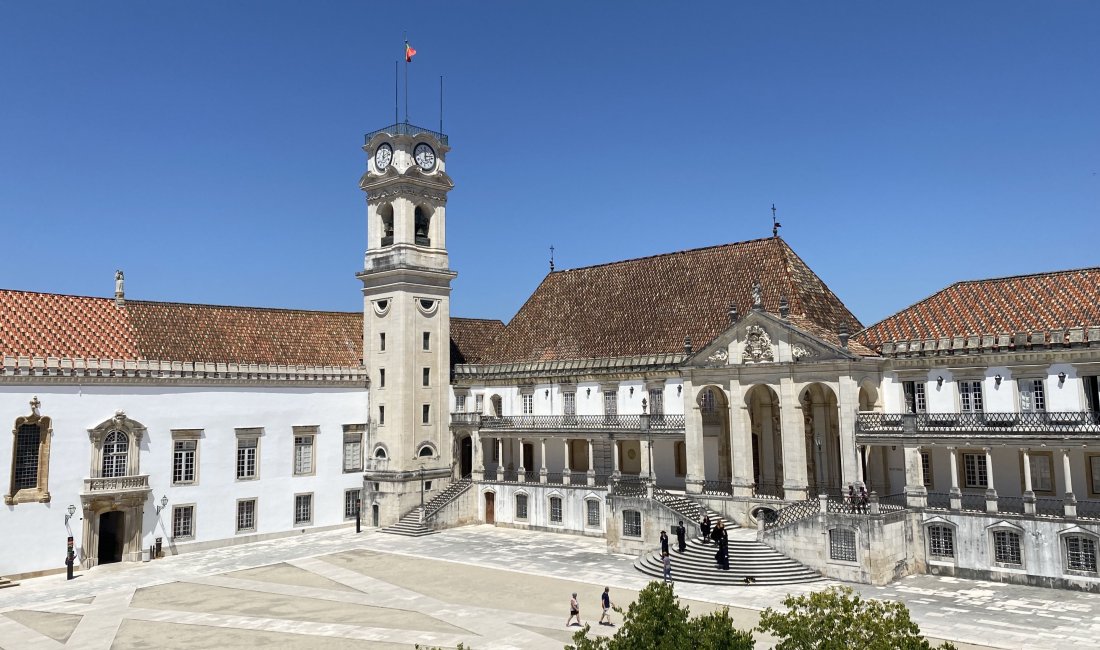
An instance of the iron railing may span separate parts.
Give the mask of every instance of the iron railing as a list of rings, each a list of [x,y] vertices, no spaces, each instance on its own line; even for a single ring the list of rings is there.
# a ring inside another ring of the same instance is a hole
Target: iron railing
[[[907,499],[905,493],[896,493],[879,497],[880,511],[903,510],[907,508]]]
[[[729,496],[733,495],[732,483],[728,481],[718,481],[704,480],[702,487],[702,493],[706,495]]]
[[[448,136],[442,133],[425,128],[413,125],[407,122],[401,123],[400,122],[365,134],[364,139],[364,144],[369,144],[372,138],[379,134],[384,133],[394,135],[407,135],[414,136],[423,133],[429,134],[435,138],[443,145],[448,145]]]
[[[820,513],[820,504],[817,498],[793,503],[782,508],[775,513],[774,517],[767,517],[765,521],[764,530],[770,530],[782,527],[790,524],[816,515]]]
[[[477,426],[480,424],[481,414],[477,413],[457,412],[450,414],[450,425],[468,425]]]
[[[498,472],[496,468],[487,469],[483,470],[483,480],[490,481],[496,481]]]
[[[564,415],[480,416],[479,428],[491,430],[558,430],[566,429],[585,430],[604,430],[609,429],[633,431],[670,432],[682,432],[685,428],[685,416],[681,414],[655,416],[649,415]]]
[[[629,497],[645,497],[647,494],[646,482],[637,480],[620,479],[612,483],[610,487],[610,492],[616,496]]]
[[[1091,519],[1100,519],[1100,501],[1087,500],[1085,501],[1078,501],[1076,505],[1078,518]]]
[[[1040,497],[1036,499],[1036,515],[1047,517],[1063,517],[1065,512],[1064,503],[1064,499],[1051,497]],[[1100,502],[1096,505],[1100,506]]]
[[[961,506],[960,510],[971,512],[986,512],[986,499],[984,494],[964,493],[961,496]]]
[[[423,519],[426,520],[433,518],[441,509],[453,501],[459,496],[468,490],[472,483],[470,479],[465,478],[448,486],[443,492],[432,499],[425,505]]]
[[[1100,432],[1100,413],[1093,411],[1050,411],[1046,412],[978,412],[897,414],[862,412],[857,415],[857,434],[898,434],[967,432],[974,433],[1018,435],[1051,433],[1059,435]]]
[[[539,482],[541,478],[540,471],[538,470],[526,470],[524,474],[526,482],[535,483]]]
[[[927,509],[936,510],[950,510],[950,493],[941,493],[929,492],[927,495]]]
[[[752,493],[755,498],[768,499],[784,499],[784,490],[782,484],[777,482],[761,482],[753,485],[752,489]]]

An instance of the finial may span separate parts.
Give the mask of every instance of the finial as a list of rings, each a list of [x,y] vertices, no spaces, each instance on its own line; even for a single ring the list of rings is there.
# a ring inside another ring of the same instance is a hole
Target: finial
[[[685,354],[691,355],[692,351],[692,341],[690,335],[685,336],[683,346]]]
[[[763,308],[762,286],[759,280],[755,280],[752,287],[753,309],[756,310],[762,310]]]
[[[736,322],[738,318],[738,311],[736,303],[731,302],[727,311],[728,317],[731,324]]]
[[[789,305],[786,295],[780,297],[779,302],[779,313],[782,318],[786,319],[789,314]]]
[[[847,323],[841,323],[839,328],[838,335],[842,348],[847,348],[850,334]]]
[[[551,245],[549,251],[550,249],[550,257],[549,264],[551,273],[555,271],[554,252],[554,247],[555,246]]]
[[[32,414],[36,416],[40,415],[40,410],[41,402],[37,396],[33,396],[33,397],[30,403]]]
[[[647,406],[647,400],[644,396],[641,401],[641,405],[643,413],[643,415],[646,414]]]
[[[773,228],[772,230],[773,234],[773,238],[778,236],[778,229],[783,226],[776,219],[776,208],[774,202],[771,208],[773,215]]]
[[[124,274],[122,270],[116,270],[115,279],[115,303],[119,308],[125,304],[124,287]]]

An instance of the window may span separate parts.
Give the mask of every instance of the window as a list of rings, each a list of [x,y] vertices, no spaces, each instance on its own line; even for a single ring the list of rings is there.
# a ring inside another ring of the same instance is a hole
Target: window
[[[430,405],[424,404],[422,407],[422,424],[429,424],[430,420]]]
[[[359,471],[363,468],[362,455],[362,433],[344,433],[344,456],[343,460],[344,472],[354,472]]]
[[[857,562],[856,539],[856,534],[854,530],[850,529],[832,529],[829,531],[830,559],[840,561],[853,562]]]
[[[516,518],[526,520],[528,517],[528,496],[525,494],[517,494],[515,498],[516,512]]]
[[[422,348],[425,352],[430,350],[430,332],[423,332],[422,339]]]
[[[961,411],[967,413],[979,413],[983,411],[982,388],[981,381],[974,380],[972,381],[962,381],[958,382],[960,398],[960,403]]]
[[[674,452],[675,456],[674,460],[675,470],[675,476],[680,477],[686,476],[686,443],[682,441],[678,441],[674,443]]]
[[[240,437],[237,441],[237,479],[242,480],[255,479],[257,476],[258,437]]]
[[[1100,377],[1094,376],[1086,376],[1082,378],[1087,407],[1089,411],[1094,412],[1100,411]]]
[[[173,539],[194,538],[194,505],[182,505],[173,507],[172,530]]]
[[[194,483],[196,475],[195,469],[196,465],[196,457],[198,441],[193,439],[177,440],[174,443],[173,468],[173,475],[172,484],[177,485]]]
[[[968,488],[988,488],[986,457],[984,453],[964,453],[962,456],[964,468],[964,486]]]
[[[1021,379],[1018,383],[1019,388],[1021,411],[1028,412],[1045,412],[1045,401],[1044,384],[1042,379]]]
[[[484,412],[484,394],[479,394],[475,396],[475,412],[480,414]]]
[[[426,387],[430,386],[430,368],[426,367],[422,369],[422,386]]]
[[[491,462],[499,462],[500,446],[497,440],[491,440]]]
[[[1087,455],[1090,491],[1090,495],[1095,497],[1100,495],[1100,454]]]
[[[521,394],[522,406],[522,415],[533,415],[533,394],[529,393]]]
[[[903,392],[904,394],[906,413],[926,413],[926,405],[925,382],[909,381],[903,382]]]
[[[41,405],[36,396],[30,403],[32,414],[16,418],[13,430],[12,471],[9,491],[4,498],[5,505],[27,502],[50,502],[50,496],[48,488],[49,456],[51,437],[51,418],[40,416],[39,409]]]
[[[562,497],[553,496],[549,498],[550,512],[549,519],[551,523],[562,523],[563,519],[562,502]]]
[[[421,447],[418,453],[418,457],[425,458],[431,457],[435,456],[433,448],[429,445],[425,445]]]
[[[567,392],[563,392],[563,414],[567,416],[576,416],[576,393],[572,390]]]
[[[641,537],[642,533],[641,516],[640,511],[626,510],[623,513],[623,536],[628,537]]]
[[[384,368],[379,368],[379,388],[385,388],[385,380],[386,376]]]
[[[307,475],[312,474],[314,470],[313,459],[314,436],[310,435],[300,435],[294,437],[294,475]]]
[[[1050,452],[1031,452],[1029,455],[1029,460],[1032,490],[1037,492],[1054,493],[1053,463],[1053,454]]]
[[[702,391],[700,398],[700,410],[704,413],[714,413],[716,409],[715,406],[715,400],[713,391],[709,388]]]
[[[931,458],[931,453],[921,451],[921,460],[923,484],[925,487],[931,489],[933,486],[933,478]]]
[[[17,428],[14,455],[14,465],[12,493],[22,489],[32,489],[37,487],[38,483],[39,461],[39,450],[41,443],[41,431],[38,424],[23,424]]]
[[[585,501],[586,507],[586,524],[589,526],[599,526],[601,521],[600,502],[596,499],[589,499]]]
[[[996,564],[1022,566],[1021,553],[1021,541],[1018,533],[1010,531],[999,530],[993,532],[994,556]]]
[[[237,501],[237,512],[236,533],[244,532],[255,531],[256,527],[256,499],[246,499]]]
[[[1093,573],[1097,573],[1097,545],[1094,538],[1081,535],[1067,535],[1064,537],[1066,552],[1066,566],[1069,570]]]
[[[947,558],[951,559],[955,558],[953,531],[951,527],[943,525],[929,525],[927,529],[929,548],[929,555],[938,558]]]
[[[605,420],[610,423],[613,423],[617,414],[617,391],[611,390],[608,391],[604,391],[603,395]]]
[[[663,415],[663,389],[657,388],[653,388],[648,391],[649,395],[649,413],[654,416]]]
[[[379,414],[378,423],[380,425],[385,425],[385,414],[384,405],[379,405],[378,410]]]
[[[379,333],[379,351],[382,352],[386,351],[386,333]]]
[[[466,413],[466,396],[463,394],[457,394],[456,397],[456,412],[461,413]]]
[[[374,458],[380,459],[384,460],[388,458],[386,450],[384,447],[379,446],[375,450],[374,454]]]
[[[119,431],[111,431],[106,437],[104,442],[102,460],[102,476],[106,478],[126,476],[127,472],[129,441],[127,435]]]
[[[295,495],[294,520],[294,525],[307,525],[312,523],[312,516],[313,494],[299,494]]]
[[[344,501],[344,519],[355,519],[360,509],[361,489],[349,489],[345,490]]]

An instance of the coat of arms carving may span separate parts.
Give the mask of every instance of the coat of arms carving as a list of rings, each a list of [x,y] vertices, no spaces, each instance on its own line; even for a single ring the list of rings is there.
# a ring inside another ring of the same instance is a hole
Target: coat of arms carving
[[[744,348],[743,361],[746,363],[768,362],[773,361],[773,353],[770,338],[765,330],[761,327],[753,325],[746,328],[746,340]]]

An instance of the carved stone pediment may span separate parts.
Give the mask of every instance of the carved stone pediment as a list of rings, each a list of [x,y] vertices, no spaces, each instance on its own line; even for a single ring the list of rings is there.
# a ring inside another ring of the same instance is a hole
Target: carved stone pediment
[[[757,325],[749,325],[745,331],[745,341],[743,347],[743,354],[742,361],[747,364],[751,363],[770,362],[774,360],[774,354],[771,339],[767,332],[764,328]]]

